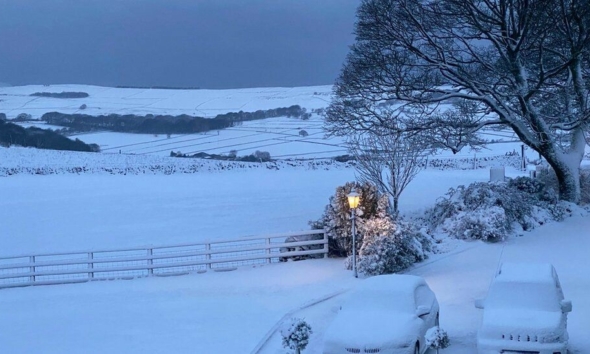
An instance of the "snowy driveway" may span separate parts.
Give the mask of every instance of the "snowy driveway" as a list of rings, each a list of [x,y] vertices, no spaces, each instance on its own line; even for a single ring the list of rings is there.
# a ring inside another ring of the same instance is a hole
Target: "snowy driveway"
[[[449,254],[436,255],[426,262],[416,266],[407,273],[423,276],[436,294],[441,307],[441,327],[448,331],[452,345],[440,353],[471,354],[476,352],[475,335],[481,320],[481,311],[474,308],[474,299],[485,297],[489,285],[500,261],[515,261],[548,262],[553,263],[559,274],[566,298],[572,300],[574,309],[569,316],[568,325],[570,337],[570,353],[590,353],[590,338],[587,334],[590,324],[590,283],[588,258],[590,247],[590,217],[576,217],[561,223],[553,223],[502,244],[484,244],[480,242],[472,242],[460,243],[457,249]],[[324,331],[336,314],[342,300],[341,296],[296,313],[296,317],[304,317],[312,326],[314,332],[307,353],[321,353]],[[260,352],[264,354],[283,354],[280,345],[280,337],[277,333]]]

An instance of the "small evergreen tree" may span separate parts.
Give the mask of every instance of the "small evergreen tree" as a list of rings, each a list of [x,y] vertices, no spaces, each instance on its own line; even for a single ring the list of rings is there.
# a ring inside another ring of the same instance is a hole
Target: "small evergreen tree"
[[[437,354],[439,353],[439,349],[443,349],[449,347],[450,343],[447,332],[439,327],[440,326],[436,326],[431,328],[426,332],[425,337],[426,344],[428,348],[436,349]]]
[[[290,324],[281,331],[283,347],[294,350],[296,354],[300,354],[301,350],[304,350],[307,346],[309,342],[310,334],[313,334],[311,327],[304,319],[296,318],[292,318]]]
[[[379,195],[375,186],[369,183],[348,182],[343,186],[337,187],[335,195],[330,198],[330,202],[326,207],[321,220],[310,222],[313,229],[325,229],[329,240],[329,255],[335,257],[345,257],[352,254],[351,211],[348,202],[347,195],[354,190],[360,195],[360,204],[356,211],[356,224],[358,231],[356,240],[358,249],[362,243],[363,234],[361,231],[365,221],[377,215]]]

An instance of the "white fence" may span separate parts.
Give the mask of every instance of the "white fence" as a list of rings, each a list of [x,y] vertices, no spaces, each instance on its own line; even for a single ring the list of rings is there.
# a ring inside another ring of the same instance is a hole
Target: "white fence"
[[[98,280],[126,279],[149,276],[161,276],[183,274],[191,272],[203,272],[209,269],[220,270],[242,266],[278,262],[289,258],[313,255],[326,257],[328,252],[328,241],[323,229],[303,232],[254,237],[250,237],[230,240],[217,240],[199,243],[167,246],[110,250],[99,250],[84,252],[43,254],[8,257],[0,257],[0,288],[5,288],[25,286],[74,283]],[[292,242],[284,242],[289,237],[308,240]]]

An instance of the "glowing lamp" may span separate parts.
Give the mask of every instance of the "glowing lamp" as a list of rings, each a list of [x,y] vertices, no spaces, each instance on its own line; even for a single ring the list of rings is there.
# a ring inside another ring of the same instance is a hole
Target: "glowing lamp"
[[[349,206],[351,209],[355,209],[359,206],[360,200],[360,195],[354,191],[347,195]]]

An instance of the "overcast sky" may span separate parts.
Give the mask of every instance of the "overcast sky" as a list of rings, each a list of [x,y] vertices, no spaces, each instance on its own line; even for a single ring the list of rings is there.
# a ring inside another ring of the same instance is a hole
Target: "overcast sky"
[[[354,39],[352,34],[355,18],[355,10],[361,0],[0,0],[0,81],[14,85],[71,83],[105,85],[165,86],[215,88],[229,88],[271,86],[294,86],[332,84],[339,72],[348,50]]]

